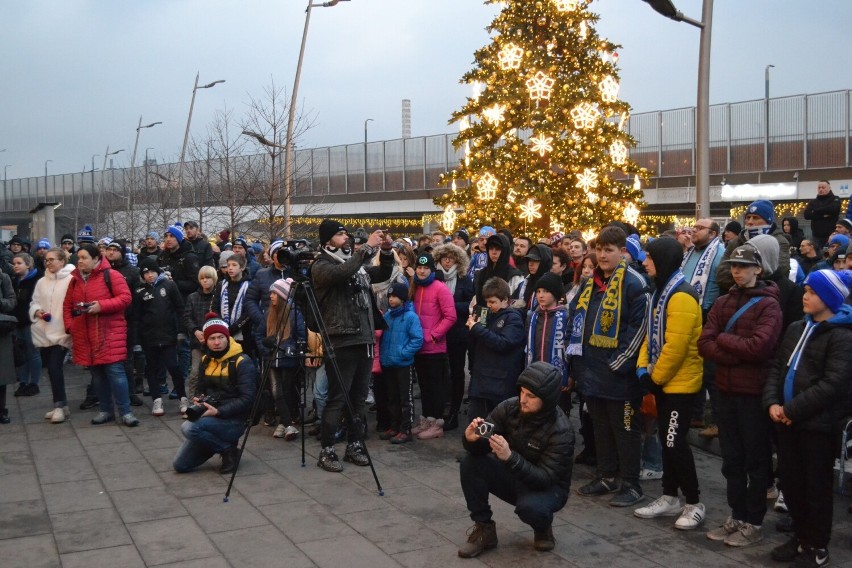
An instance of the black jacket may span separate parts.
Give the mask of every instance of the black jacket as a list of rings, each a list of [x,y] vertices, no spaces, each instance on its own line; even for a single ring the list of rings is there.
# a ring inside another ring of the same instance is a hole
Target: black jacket
[[[184,299],[191,293],[198,289],[199,285],[197,280],[199,269],[200,268],[198,258],[191,244],[188,240],[184,239],[175,252],[164,250],[158,256],[158,264],[162,271],[169,272],[173,281],[177,286]]]
[[[819,323],[813,332],[800,357],[793,385],[793,398],[784,403],[784,384],[788,369],[788,362],[805,328],[805,321],[794,322],[787,330],[771,368],[763,393],[763,406],[768,409],[773,404],[782,405],[786,416],[792,421],[791,429],[825,432],[833,432],[838,422],[849,413],[850,390],[852,371],[852,308],[847,306],[831,320]]]
[[[184,303],[175,283],[167,279],[163,279],[153,285],[145,282],[136,285],[133,289],[132,319],[133,325],[129,326],[131,333],[131,345],[160,346],[176,345],[178,333],[185,333],[179,325],[180,315],[184,313]]]
[[[219,413],[218,417],[224,419],[247,419],[250,414],[255,397],[257,386],[257,369],[251,359],[244,353],[236,341],[230,338],[228,350],[219,359],[211,358],[205,362],[205,356],[202,360],[196,392],[188,394],[195,396],[203,394],[216,399],[215,405]],[[232,378],[230,372],[232,367],[227,361],[233,357],[236,369],[236,376]]]
[[[471,350],[474,354],[469,389],[469,396],[500,402],[509,398],[516,394],[517,390],[516,384],[518,376],[524,368],[524,347],[526,339],[524,320],[519,310],[508,307],[496,313],[488,312],[484,325],[474,325],[469,331],[468,340]]]
[[[494,424],[494,433],[502,435],[507,441],[513,452],[504,465],[518,481],[533,490],[542,491],[557,485],[569,493],[572,473],[574,446],[574,432],[571,423],[557,404],[561,390],[562,380],[560,372],[550,364],[539,361],[528,366],[518,379],[517,385],[525,387],[541,398],[544,404],[540,411],[527,417],[520,413],[518,396],[511,398],[500,403],[485,420]],[[472,442],[463,437],[464,447],[474,455],[485,455],[491,451],[487,440],[482,439]]]
[[[841,204],[841,199],[830,191],[825,195],[818,195],[812,200],[808,204],[803,214],[804,218],[811,221],[811,231],[814,236],[822,240],[826,240],[834,230],[840,214]]]
[[[195,240],[186,239],[190,244],[198,259],[199,266],[210,266],[215,268],[213,251],[211,245],[204,236],[199,235]]]
[[[202,349],[201,344],[195,336],[195,332],[202,330],[205,320],[205,316],[209,313],[215,311],[214,308],[215,291],[207,295],[200,289],[188,296],[184,309],[183,316],[183,324],[182,333],[186,333],[192,349]]]

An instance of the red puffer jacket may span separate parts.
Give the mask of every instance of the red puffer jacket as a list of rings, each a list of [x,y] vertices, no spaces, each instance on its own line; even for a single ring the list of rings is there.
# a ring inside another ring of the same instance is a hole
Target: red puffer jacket
[[[95,267],[85,281],[77,268],[73,271],[63,306],[64,321],[73,342],[73,362],[78,365],[85,366],[105,365],[126,360],[127,326],[124,313],[126,308],[131,304],[131,294],[126,282],[119,272],[110,270],[111,295],[104,278],[104,271],[110,269],[110,265],[105,257],[101,257],[101,263]],[[97,314],[82,313],[75,316],[71,314],[77,303],[88,303],[97,300],[102,310]]]
[[[439,354],[447,352],[446,336],[457,320],[457,315],[453,296],[444,284],[436,280],[425,286],[416,286],[412,298],[415,311],[419,317],[423,331],[423,345],[418,354]]]
[[[698,343],[699,351],[703,357],[716,363],[715,381],[717,390],[726,394],[747,395],[762,395],[764,386],[779,339],[783,320],[781,309],[778,301],[779,289],[774,283],[759,280],[754,288],[741,288],[734,286],[729,293],[718,298],[711,308]],[[725,332],[725,327],[733,315],[754,296],[765,297],[744,312],[729,332]]]

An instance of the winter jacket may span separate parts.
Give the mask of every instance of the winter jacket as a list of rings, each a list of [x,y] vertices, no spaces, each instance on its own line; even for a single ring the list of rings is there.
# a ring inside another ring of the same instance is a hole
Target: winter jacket
[[[349,259],[343,262],[328,251],[323,249],[316,261],[312,264],[310,272],[318,305],[330,339],[335,347],[341,347],[364,344],[370,345],[375,343],[374,330],[385,325],[383,318],[376,307],[370,284],[387,280],[391,275],[395,259],[391,251],[381,251],[379,255],[379,266],[369,266],[368,264],[374,252],[371,247],[363,246],[358,251],[354,251]],[[364,284],[357,275],[362,267],[365,273]],[[366,305],[363,304],[366,293]]]
[[[482,288],[487,280],[493,277],[498,276],[506,281],[509,285],[511,298],[516,299],[518,290],[525,277],[521,272],[510,264],[512,248],[512,244],[506,235],[499,233],[489,237],[486,246],[497,241],[501,249],[501,253],[496,263],[492,263],[485,252],[486,265],[482,268],[477,270],[474,275],[474,288],[476,308],[486,308],[486,302],[482,294]]]
[[[526,416],[520,413],[519,398],[515,396],[498,404],[485,420],[494,424],[494,433],[505,437],[512,451],[505,465],[515,480],[534,491],[544,491],[556,485],[570,493],[574,448],[574,433],[572,425],[557,404],[561,390],[561,376],[555,368],[545,362],[536,362],[526,369],[517,380],[518,387],[524,386],[541,398],[544,404],[539,412]],[[486,438],[470,442],[463,437],[464,448],[474,455],[485,455],[492,451]]]
[[[701,387],[703,375],[703,360],[698,352],[698,340],[702,331],[702,312],[691,286],[688,282],[684,282],[674,290],[668,302],[665,317],[665,336],[661,351],[650,375],[654,383],[663,387],[663,391],[668,394],[689,394],[698,392]],[[648,368],[648,339],[647,334],[641,348],[637,364],[638,368]],[[654,314],[660,305],[654,307]]]
[[[250,286],[246,293],[245,302],[245,306],[250,309],[254,316],[264,323],[263,328],[265,333],[265,314],[268,313],[270,301],[270,287],[276,280],[281,279],[291,278],[296,276],[296,272],[288,268],[284,269],[278,269],[273,266],[260,269],[251,280]]]
[[[793,422],[790,426],[778,425],[780,429],[806,430],[824,432],[834,432],[839,421],[849,414],[852,368],[852,307],[845,305],[832,319],[817,323],[800,356],[798,366],[793,379],[793,398],[784,403],[784,387],[790,358],[805,330],[806,322],[813,323],[810,317],[792,324],[784,336],[775,359],[771,366],[763,394],[763,404],[766,409],[775,404],[783,406],[785,415]]]
[[[227,286],[228,298],[229,328],[232,338],[242,331],[243,338],[254,341],[254,329],[260,329],[265,330],[265,321],[258,309],[252,309],[248,302],[248,294],[251,284],[247,271],[243,271],[240,280],[235,282],[228,279],[221,280],[218,287],[214,290],[213,311],[218,314],[223,315],[222,296],[222,287]],[[241,286],[243,282],[249,282],[248,287],[242,301],[242,308],[238,322],[234,316],[234,310]]]
[[[517,394],[517,379],[524,367],[524,345],[526,340],[523,316],[518,310],[506,307],[495,313],[488,313],[485,325],[475,324],[469,331],[469,345],[474,354],[469,389],[470,397],[482,398],[494,401],[503,401]]]
[[[150,347],[170,346],[177,345],[177,333],[183,333],[183,329],[180,325],[181,316],[184,312],[184,302],[176,285],[164,275],[160,275],[153,284],[142,282],[136,286],[133,292],[132,321],[132,329],[138,331],[131,338],[131,344]]]
[[[773,274],[769,275],[765,280],[773,282],[778,286],[779,292],[778,300],[783,315],[781,328],[779,338],[783,336],[788,328],[793,322],[801,320],[804,316],[802,299],[804,294],[804,288],[796,284],[789,279],[787,275],[776,270]]]
[[[457,319],[454,299],[447,287],[441,283],[433,280],[429,285],[423,286],[415,285],[412,299],[415,313],[419,316],[423,332],[424,342],[419,352],[422,355],[446,353],[447,349],[446,336]]]
[[[206,320],[205,316],[209,313],[214,311],[213,304],[214,306],[215,293],[213,292],[206,294],[200,289],[188,296],[184,309],[183,316],[183,327],[181,332],[187,334],[192,349],[201,349],[202,346],[195,334],[196,331],[201,331]]]
[[[196,239],[191,240],[189,239],[185,239],[190,244],[198,259],[199,267],[204,266],[210,266],[215,268],[212,248],[209,242],[203,235],[199,235]]]
[[[388,328],[383,331],[381,338],[380,353],[380,359],[382,367],[406,367],[414,364],[414,357],[424,344],[423,332],[420,321],[414,310],[412,302],[409,300],[397,309],[390,309],[384,314],[384,318]]]
[[[704,358],[716,363],[715,382],[717,390],[725,394],[750,395],[762,395],[768,369],[766,362],[771,360],[774,355],[781,329],[782,313],[778,302],[779,290],[774,283],[759,280],[754,288],[733,287],[729,293],[719,298],[710,311],[698,342],[699,351]],[[729,320],[747,301],[756,296],[764,298],[742,314],[728,333],[724,331]]]
[[[307,341],[305,320],[301,312],[298,308],[293,307],[289,312],[287,322],[282,332],[278,348],[274,353],[269,353],[270,349],[263,347],[265,356],[272,355],[269,359],[273,368],[293,368],[299,365],[300,359],[299,350],[305,346]],[[262,346],[265,337],[275,338],[278,331],[277,329],[267,329],[266,325],[254,327],[253,331],[255,342],[258,346]]]
[[[37,283],[40,279],[40,275],[34,267],[21,281],[17,277],[11,278],[15,292],[17,303],[13,314],[18,320],[18,328],[28,327],[32,324],[29,314],[29,307]]]
[[[811,231],[814,236],[821,240],[825,241],[833,233],[840,214],[841,206],[841,199],[830,190],[826,195],[818,195],[808,203],[803,214],[804,219],[811,221]]]
[[[769,234],[776,238],[779,244],[779,259],[778,270],[785,274],[790,273],[790,236],[781,229],[772,224],[772,229]],[[730,269],[730,264],[726,263],[720,263],[716,274],[716,278],[720,295],[725,294],[731,289],[734,284]],[[726,249],[722,260],[728,260],[735,249],[747,242],[747,234],[745,229],[738,237],[733,239],[726,244]]]
[[[196,396],[203,394],[216,399],[215,406],[219,412],[218,417],[224,419],[246,419],[250,414],[255,397],[257,381],[257,370],[250,357],[244,354],[240,345],[231,338],[226,352],[220,358],[210,358],[205,367],[203,356],[197,387],[197,392],[191,395]],[[230,377],[228,360],[238,356],[236,367],[237,374],[235,378]]]
[[[66,332],[63,314],[63,304],[66,293],[71,280],[71,274],[74,270],[73,266],[67,264],[57,272],[53,273],[47,270],[44,277],[39,280],[35,288],[29,310],[29,317],[32,324],[31,328],[33,343],[36,347],[47,347],[57,345],[67,348],[71,348],[71,337]],[[48,322],[35,316],[39,309],[50,314],[52,319]]]
[[[593,333],[595,316],[605,295],[598,282],[593,283],[594,289],[587,309],[583,334],[582,356],[570,356],[570,371],[579,389],[585,396],[624,401],[641,399],[644,392],[635,374],[636,364],[646,328],[646,312],[649,299],[647,283],[642,275],[628,267],[622,283],[622,304],[620,311],[618,346],[614,348],[597,347],[590,344],[589,339]],[[568,321],[573,323],[579,294],[571,303]],[[600,280],[604,277],[599,269],[595,269],[595,277]]]
[[[104,365],[125,361],[127,352],[127,326],[124,311],[131,303],[131,293],[124,279],[113,274],[110,275],[112,294],[104,281],[104,272],[111,269],[106,257],[101,257],[101,261],[84,280],[78,268],[73,271],[63,306],[64,323],[72,338],[73,346],[73,363],[82,366]],[[79,311],[77,307],[78,303],[87,303],[98,300],[101,310],[97,315]]]
[[[5,364],[0,364],[0,385],[9,385],[17,382],[16,372],[14,364],[10,364],[13,360],[14,355],[13,348],[13,338],[14,332],[10,332],[5,334],[0,334],[0,360]],[[0,270],[0,313],[11,317],[16,305],[14,289],[11,281],[11,277],[4,272]]]
[[[161,270],[170,273],[171,278],[177,286],[183,298],[185,298],[199,287],[197,278],[200,266],[198,258],[193,249],[192,245],[188,240],[184,239],[179,245],[176,251],[163,250],[158,256],[158,264]]]
[[[461,275],[461,279],[457,277],[456,281],[455,290],[452,292],[457,318],[447,335],[447,344],[466,344],[468,340],[468,331],[466,323],[470,308],[471,301],[473,297],[473,286],[471,282],[465,278],[463,273],[456,273]],[[436,280],[440,281],[446,285],[445,275],[439,265],[436,272]]]
[[[782,218],[782,231],[783,229],[783,222],[786,221],[790,224],[790,232],[788,234],[791,241],[791,246],[798,249],[805,237],[804,232],[799,226],[798,220],[795,217],[790,216]]]
[[[570,332],[567,307],[563,305],[558,305],[552,309],[544,310],[539,306],[536,310],[527,313],[524,328],[528,338],[525,347],[526,358],[524,363],[528,365],[536,361],[544,361],[562,369],[562,386],[568,386],[568,365],[564,360],[566,348]],[[564,314],[565,325],[557,329],[559,316]],[[564,361],[553,361],[554,357],[560,357]],[[534,325],[535,329],[529,330]]]

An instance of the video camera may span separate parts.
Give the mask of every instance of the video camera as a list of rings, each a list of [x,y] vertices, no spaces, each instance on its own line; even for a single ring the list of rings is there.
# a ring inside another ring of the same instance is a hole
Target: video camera
[[[279,264],[283,266],[289,266],[297,268],[301,270],[309,267],[317,257],[317,253],[310,248],[307,240],[303,239],[293,239],[291,240],[285,240],[276,253],[276,259]]]

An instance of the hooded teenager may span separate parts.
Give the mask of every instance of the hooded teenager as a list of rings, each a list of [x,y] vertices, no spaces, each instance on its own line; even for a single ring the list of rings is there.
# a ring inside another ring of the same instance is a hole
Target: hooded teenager
[[[474,274],[475,308],[486,309],[485,299],[482,295],[482,289],[485,282],[494,277],[499,277],[506,281],[509,285],[512,298],[516,298],[518,289],[524,277],[523,273],[509,264],[513,248],[511,243],[505,235],[499,233],[489,236],[485,243],[486,255],[486,265]]]
[[[551,271],[553,264],[553,252],[551,248],[543,244],[537,244],[530,249],[526,256],[529,273],[519,286],[517,293],[518,299],[513,302],[512,307],[523,311],[521,315],[525,317],[527,312],[534,309],[538,306],[535,292],[537,288],[536,282],[545,274]]]

